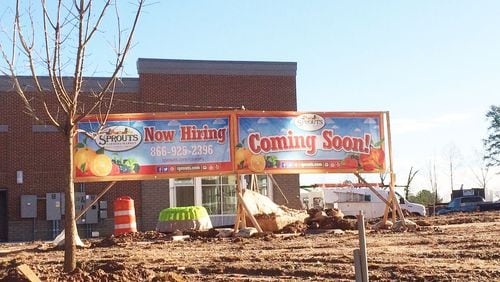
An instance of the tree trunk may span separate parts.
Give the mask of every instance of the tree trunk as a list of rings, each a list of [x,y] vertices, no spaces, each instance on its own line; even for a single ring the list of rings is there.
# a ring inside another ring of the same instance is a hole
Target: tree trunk
[[[73,271],[76,267],[76,233],[77,231],[75,219],[74,177],[74,163],[73,159],[74,151],[74,147],[73,130],[71,130],[68,132],[66,137],[68,142],[67,148],[69,157],[68,175],[68,179],[65,193],[65,245],[64,268],[64,272],[69,272]]]

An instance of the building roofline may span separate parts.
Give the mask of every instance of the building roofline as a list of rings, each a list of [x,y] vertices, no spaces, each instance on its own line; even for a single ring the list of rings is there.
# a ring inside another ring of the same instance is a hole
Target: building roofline
[[[115,89],[115,93],[139,93],[139,78],[127,78],[118,79]],[[99,91],[109,78],[105,77],[84,77],[83,81],[82,91],[85,92]],[[5,92],[14,91],[14,85],[9,76],[0,76],[0,91]],[[27,90],[30,91],[35,89],[33,83],[32,76],[18,76],[19,81],[22,87]],[[40,76],[39,79],[42,88],[49,90],[52,89],[52,85],[48,76]],[[72,83],[72,77],[65,77],[63,79],[67,87],[70,87]]]
[[[137,62],[137,69],[139,74],[196,74],[219,75],[246,75],[269,76],[296,76],[297,62],[281,62],[259,61],[228,61],[206,60],[186,60],[166,59],[144,58],[139,58]]]

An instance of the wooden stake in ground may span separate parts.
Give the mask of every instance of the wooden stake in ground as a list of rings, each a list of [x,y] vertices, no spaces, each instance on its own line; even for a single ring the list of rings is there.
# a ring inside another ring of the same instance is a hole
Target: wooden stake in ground
[[[28,280],[31,282],[41,282],[41,281],[37,275],[32,271],[30,267],[25,264],[20,264],[22,265],[17,266],[17,270]]]
[[[404,227],[405,225],[405,219],[399,203],[396,199],[394,190],[396,179],[393,168],[392,147],[391,132],[390,121],[390,117],[389,112],[384,113],[386,117],[387,135],[387,144],[389,156],[389,161],[390,183],[390,194],[389,198],[391,198],[393,202],[392,205],[392,218],[394,223],[396,220],[396,212],[398,212]],[[387,220],[387,216],[388,208],[384,213],[384,224]]]
[[[359,257],[360,261],[359,265],[361,266],[361,281],[365,282],[369,282],[368,275],[368,269],[367,256],[366,247],[365,228],[365,224],[363,212],[362,210],[359,211],[358,220],[358,224],[359,244],[360,248],[359,249]]]

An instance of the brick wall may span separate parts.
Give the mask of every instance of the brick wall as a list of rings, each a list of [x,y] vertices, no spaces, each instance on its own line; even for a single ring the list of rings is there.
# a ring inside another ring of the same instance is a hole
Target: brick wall
[[[44,127],[35,122],[31,117],[23,113],[22,105],[18,97],[12,92],[0,92],[0,113],[0,125],[7,125],[7,132],[0,132],[0,188],[6,188],[8,192],[8,240],[45,240],[52,239],[53,221],[46,221],[46,204],[45,199],[46,193],[64,192],[66,183],[65,176],[66,165],[68,161],[66,152],[67,148],[64,136],[50,127]],[[94,225],[78,225],[79,233],[83,239],[93,228],[105,235],[113,234],[113,208],[112,201],[120,195],[129,195],[136,200],[136,211],[141,212],[141,206],[140,181],[118,183],[104,196],[102,200],[108,201],[108,220],[102,220],[100,224]],[[36,195],[39,199],[37,203],[37,219],[21,219],[20,195]],[[89,183],[84,185],[75,184],[75,191],[83,191],[87,194],[98,194],[108,183]],[[115,112],[136,112],[139,104],[117,101],[114,105]],[[120,94],[115,95],[121,99],[136,101],[138,93]],[[16,184],[16,172],[19,170],[23,171],[23,184]],[[64,225],[64,216],[60,223],[61,229]]]
[[[273,200],[279,205],[285,205],[291,208],[300,209],[301,205],[299,195],[300,191],[299,182],[299,175],[273,175],[273,176],[277,183],[279,187],[273,184]]]
[[[141,216],[142,222],[140,229],[144,231],[155,230],[158,218],[160,211],[164,209],[169,207],[169,180],[159,180],[155,181],[142,181],[142,205],[143,207]]]
[[[295,111],[297,107],[295,73],[286,75],[250,74],[162,73],[154,72],[150,73],[139,70],[139,78],[125,79],[125,84],[115,96],[112,113],[118,113],[225,110],[243,106],[249,110],[262,110]],[[38,215],[33,228],[33,219],[20,219],[20,196],[26,194],[36,195],[40,198],[46,197],[46,193],[64,192],[65,186],[66,142],[60,133],[49,130],[41,130],[34,132],[35,121],[24,113],[23,104],[15,94],[6,90],[6,77],[0,77],[0,127],[7,128],[7,132],[0,132],[0,188],[6,188],[8,194],[9,240],[32,240],[34,227],[36,239],[51,239],[52,222],[46,221],[45,200],[38,200]],[[128,195],[134,199],[137,223],[140,230],[154,230],[160,210],[169,206],[168,189],[168,181],[128,181],[118,183],[106,193],[101,200],[108,201],[108,218],[93,226],[79,226],[80,236],[85,237],[90,230],[100,231],[101,235],[110,235],[113,231],[113,200],[122,195]],[[293,194],[288,198],[291,208],[298,204],[298,175],[276,176],[285,193]],[[83,185],[76,185],[75,190],[97,195],[108,183],[87,183]],[[23,171],[24,177],[22,184],[16,184],[16,172],[19,170]],[[277,202],[283,203],[278,190],[274,192]],[[82,105],[88,108],[91,100],[84,100]],[[252,68],[256,64],[243,62]],[[51,101],[50,107],[54,108],[55,101]],[[181,61],[176,63],[185,64]],[[189,105],[184,107],[178,105]]]
[[[144,112],[189,111],[220,110],[225,110],[229,108],[239,108],[243,106],[249,110],[265,110],[296,111],[296,98],[295,77],[265,76],[212,75],[183,75],[161,74],[140,74],[140,90],[144,101],[165,103],[165,105],[143,105]],[[174,106],[175,104],[182,105],[193,105],[193,107]]]

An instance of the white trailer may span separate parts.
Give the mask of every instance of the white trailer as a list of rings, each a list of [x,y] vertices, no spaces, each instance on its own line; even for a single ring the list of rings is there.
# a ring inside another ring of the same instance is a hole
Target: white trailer
[[[377,196],[370,188],[366,187],[354,188],[356,187],[334,187],[332,188],[315,188],[301,193],[301,199],[304,208],[320,207],[325,208],[338,208],[343,212],[345,217],[354,218],[362,209],[366,218],[374,218],[383,217],[386,205],[384,201]],[[413,215],[426,216],[426,211],[423,205],[409,202],[395,191],[396,198],[400,205],[401,209]],[[388,198],[388,191],[380,188],[374,188],[376,192],[386,199]]]

